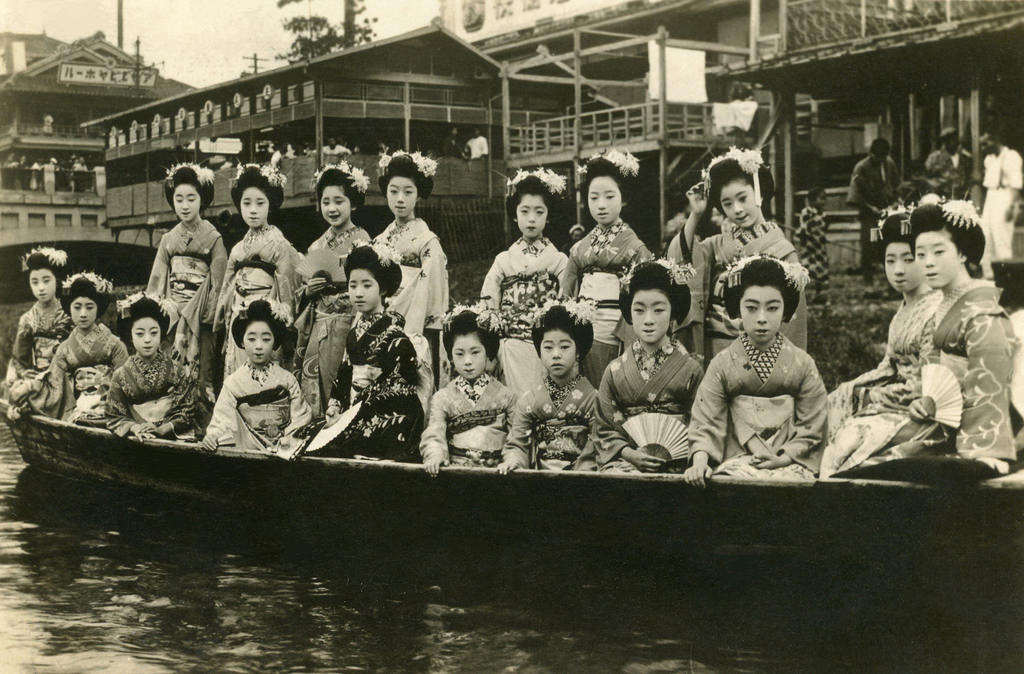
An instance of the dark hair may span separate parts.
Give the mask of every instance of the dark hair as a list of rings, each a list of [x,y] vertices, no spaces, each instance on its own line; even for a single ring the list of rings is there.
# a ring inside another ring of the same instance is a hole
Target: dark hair
[[[708,204],[724,214],[721,204],[721,192],[725,186],[735,181],[741,181],[754,188],[754,176],[743,170],[737,160],[730,158],[715,163],[709,170]],[[767,209],[774,193],[775,186],[770,170],[763,165],[758,171],[758,180],[762,202],[761,209]]]
[[[273,335],[275,348],[282,344],[287,332],[287,327],[285,323],[273,314],[270,304],[265,300],[253,300],[244,311],[244,316],[239,316],[234,319],[231,328],[233,340],[238,347],[242,349],[245,332],[249,325],[256,322],[265,322],[271,330]]]
[[[969,265],[975,267],[969,270],[974,275],[985,251],[986,240],[983,230],[980,226],[962,227],[951,224],[944,216],[942,206],[938,204],[928,204],[916,207],[910,217],[912,249],[916,251],[916,240],[921,233],[943,231],[948,232],[953,243],[961,254],[965,256]]]
[[[267,177],[263,175],[259,167],[254,165],[246,165],[231,189],[231,197],[236,209],[240,212],[240,203],[242,196],[246,189],[253,187],[258,189],[265,194],[269,202],[269,210],[270,214],[276,213],[283,203],[284,195],[283,187],[272,185]]]
[[[143,296],[128,306],[127,314],[119,319],[119,325],[122,335],[127,338],[127,342],[130,343],[132,328],[137,321],[146,318],[151,318],[156,321],[160,329],[161,339],[166,338],[170,325],[170,317],[164,312],[159,303],[151,298]]]
[[[111,296],[105,293],[99,291],[94,283],[88,279],[84,278],[77,278],[72,283],[70,287],[65,291],[60,300],[65,313],[70,313],[70,307],[75,299],[83,297],[90,299],[95,302],[97,309],[97,321],[106,311],[109,306],[111,300]]]
[[[38,252],[33,252],[24,259],[24,265],[29,273],[36,270],[45,269],[51,271],[58,283],[57,291],[59,295],[60,289],[59,282],[61,278],[62,267],[54,264],[45,253]]]
[[[891,149],[891,145],[888,140],[881,138],[876,138],[871,142],[869,149],[869,154],[888,154]]]
[[[623,203],[630,202],[636,181],[635,177],[623,175],[618,166],[602,156],[588,161],[586,165],[586,173],[582,183],[582,191],[584,200],[586,200],[590,185],[594,179],[601,177],[609,177],[613,179],[619,188]]]
[[[629,287],[621,292],[619,298],[619,307],[624,319],[628,324],[632,325],[631,307],[633,299],[637,293],[643,290],[654,290],[662,292],[669,299],[671,310],[671,319],[678,321],[683,321],[689,312],[691,301],[691,294],[688,286],[674,283],[668,269],[656,262],[645,262],[636,267],[630,280]]]
[[[488,359],[496,359],[501,335],[477,325],[477,313],[470,310],[461,312],[452,318],[445,326],[442,338],[445,351],[451,360],[454,342],[458,336],[476,335],[484,347]]]
[[[883,254],[890,244],[899,243],[905,243],[909,245],[913,248],[913,240],[908,226],[909,214],[904,212],[888,215],[884,220],[880,226],[881,234],[877,244]]]
[[[393,177],[404,177],[413,181],[416,186],[419,199],[427,199],[432,191],[434,183],[433,177],[424,176],[419,170],[413,158],[407,154],[392,156],[385,170],[378,178],[378,184],[381,191],[386,195],[388,185]]]
[[[778,260],[768,257],[763,257],[750,261],[740,272],[740,282],[735,285],[726,285],[724,296],[726,308],[730,317],[735,319],[740,317],[740,306],[742,297],[747,288],[755,286],[768,287],[773,287],[779,290],[783,299],[783,321],[788,322],[794,314],[800,302],[800,292],[788,279],[784,268]]]
[[[825,189],[819,185],[808,190],[807,197],[807,201],[810,202],[815,200],[825,195]]]
[[[555,305],[548,309],[533,326],[531,332],[532,340],[539,356],[541,352],[541,345],[546,334],[553,330],[563,331],[573,339],[577,350],[577,360],[581,362],[591,350],[594,337],[592,324],[588,322],[582,323],[578,322],[563,305]]]
[[[193,166],[186,165],[177,167],[164,181],[164,192],[166,200],[173,210],[174,204],[174,192],[179,185],[190,185],[194,187],[200,197],[200,211],[208,208],[214,200],[215,190],[214,182],[201,182]]]
[[[355,187],[351,175],[337,168],[328,168],[321,174],[316,183],[315,188],[317,209],[319,210],[321,201],[325,188],[329,186],[336,186],[341,188],[350,202],[354,210],[364,205],[365,195]]]
[[[516,212],[523,197],[527,195],[537,195],[542,198],[547,209],[549,217],[555,205],[557,197],[550,192],[546,184],[538,176],[530,175],[517,183],[506,200],[507,212],[512,220],[516,221]]]
[[[361,245],[353,248],[346,259],[344,267],[346,278],[350,278],[353,271],[359,269],[367,270],[375,279],[380,287],[381,299],[392,296],[400,288],[402,280],[402,273],[398,264],[391,262],[385,264],[381,262],[380,258],[376,250],[368,245]]]

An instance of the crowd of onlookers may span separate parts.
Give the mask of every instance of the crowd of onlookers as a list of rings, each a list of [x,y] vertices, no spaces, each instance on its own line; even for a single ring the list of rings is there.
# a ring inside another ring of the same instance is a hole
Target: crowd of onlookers
[[[92,192],[95,188],[93,169],[81,155],[73,154],[61,158],[53,157],[34,157],[30,162],[26,155],[17,156],[11,152],[4,162],[0,174],[0,185],[5,189],[39,191],[44,191],[44,166],[49,165],[54,167],[55,181],[54,189],[58,191],[81,192]]]

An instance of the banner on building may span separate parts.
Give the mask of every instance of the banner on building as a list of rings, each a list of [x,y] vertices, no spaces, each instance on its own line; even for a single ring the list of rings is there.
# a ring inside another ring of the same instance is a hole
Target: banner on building
[[[706,89],[705,71],[706,57],[703,51],[666,47],[666,98],[669,103],[704,103],[708,101]],[[651,40],[648,45],[649,74],[648,88],[650,99],[660,98],[660,63],[658,43]]]
[[[623,0],[442,0],[442,16],[445,26],[460,37],[472,43],[494,36],[531,28],[540,23],[550,23],[580,15],[591,14],[596,11],[624,6]],[[657,4],[659,0],[652,0],[647,4]]]
[[[157,73],[155,69],[114,66],[114,67],[92,64],[70,63],[65,62],[60,64],[58,81],[65,83],[132,87],[136,86],[150,88],[155,86]]]

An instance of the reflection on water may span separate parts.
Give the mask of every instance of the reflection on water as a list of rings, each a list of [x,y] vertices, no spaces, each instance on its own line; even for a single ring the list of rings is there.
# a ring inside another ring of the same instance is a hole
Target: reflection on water
[[[1023,607],[1019,556],[994,561],[1000,576],[972,561],[969,575],[933,560],[893,552],[837,566],[761,556],[720,556],[697,567],[686,559],[653,557],[626,550],[533,549],[525,544],[494,545],[436,532],[401,540],[336,540],[317,545],[291,539],[280,529],[186,504],[92,488],[25,470],[4,427],[0,439],[0,666],[61,671],[555,671],[861,671],[868,669],[935,671],[1012,670],[1021,666]]]

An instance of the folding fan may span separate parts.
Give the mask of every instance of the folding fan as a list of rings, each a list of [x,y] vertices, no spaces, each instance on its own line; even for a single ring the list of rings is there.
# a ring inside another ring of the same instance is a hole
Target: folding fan
[[[336,253],[326,249],[316,249],[305,254],[296,266],[296,273],[306,281],[319,271],[329,272],[332,282],[345,282],[345,275],[341,259]]]
[[[651,455],[661,457],[668,461],[687,459],[689,452],[688,430],[686,424],[674,416],[658,413],[644,413],[631,417],[622,425],[638,448],[645,448]]]
[[[362,402],[360,402],[346,410],[334,424],[330,426],[326,426],[311,440],[305,451],[306,454],[314,453],[327,445],[342,433],[352,422],[360,410]]]
[[[934,400],[936,409],[933,417],[938,423],[955,428],[960,425],[963,408],[963,398],[960,384],[953,372],[946,366],[939,364],[927,364],[922,367],[922,395]]]

